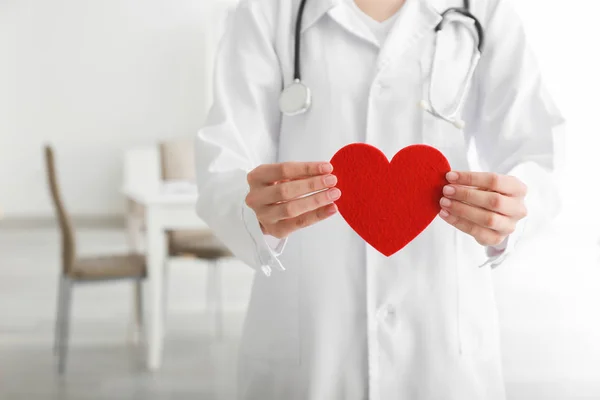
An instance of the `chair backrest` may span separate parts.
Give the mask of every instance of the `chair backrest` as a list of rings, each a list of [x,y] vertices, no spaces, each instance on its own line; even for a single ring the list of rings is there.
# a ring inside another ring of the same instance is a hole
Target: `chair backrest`
[[[184,181],[195,182],[195,144],[193,136],[184,138],[174,139],[166,141],[160,143],[160,156],[162,180],[167,181]]]
[[[52,199],[58,219],[61,233],[62,247],[63,274],[68,274],[74,265],[76,253],[76,247],[75,236],[71,220],[64,206],[58,184],[56,170],[54,152],[51,146],[47,145],[45,148],[45,156],[47,176]]]
[[[193,137],[183,137],[185,138],[172,139],[161,142],[159,145],[161,176],[162,181],[185,181],[195,183],[195,141]],[[172,250],[176,248],[175,243],[184,238],[190,232],[183,230],[167,231],[168,250],[170,255],[175,255]]]

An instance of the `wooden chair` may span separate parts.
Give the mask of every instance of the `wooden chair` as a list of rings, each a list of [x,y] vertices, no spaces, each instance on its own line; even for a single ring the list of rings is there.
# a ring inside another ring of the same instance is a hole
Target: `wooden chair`
[[[62,269],[59,284],[55,336],[55,351],[58,356],[58,371],[62,374],[65,369],[69,336],[72,289],[77,284],[110,282],[122,280],[131,280],[136,285],[136,305],[137,322],[141,327],[142,321],[142,282],[146,275],[145,259],[143,255],[135,254],[107,255],[83,258],[77,256],[75,235],[70,217],[65,208],[58,184],[53,149],[49,146],[45,146],[45,157],[48,182],[51,195],[59,223],[62,242]]]
[[[206,294],[207,312],[215,315],[215,329],[217,337],[221,336],[223,331],[222,312],[221,272],[220,268],[221,260],[232,257],[232,253],[209,231],[178,230],[168,232],[168,252],[170,257],[176,257],[187,256],[208,262]],[[195,183],[194,138],[182,138],[165,141],[159,144],[159,151],[161,167],[161,177],[164,182],[174,181]]]
[[[132,149],[126,154],[125,161],[124,181],[126,185],[135,184],[152,186],[161,183],[187,183],[191,186],[195,185],[195,164],[194,139],[186,137],[164,141],[157,144],[155,148],[141,149]],[[220,261],[233,255],[214,236],[209,230],[175,230],[167,233],[168,254],[169,258],[184,257],[191,257],[201,260],[208,261],[206,288],[206,302],[208,314],[214,314],[216,336],[222,336],[222,303],[220,269]],[[126,216],[130,245],[131,249],[141,249],[142,233],[145,229],[145,208],[132,200],[128,200]],[[134,339],[140,336],[134,332]]]

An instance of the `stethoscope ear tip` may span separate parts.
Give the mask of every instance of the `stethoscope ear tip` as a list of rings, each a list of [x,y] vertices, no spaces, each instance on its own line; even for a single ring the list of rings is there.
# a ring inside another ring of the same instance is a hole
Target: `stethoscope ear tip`
[[[465,128],[465,122],[462,120],[457,120],[453,122],[453,124],[457,129],[461,130]]]

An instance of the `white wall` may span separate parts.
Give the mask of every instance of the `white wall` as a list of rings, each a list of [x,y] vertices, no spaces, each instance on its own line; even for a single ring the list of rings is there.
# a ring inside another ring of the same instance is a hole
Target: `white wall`
[[[61,182],[70,211],[75,214],[112,214],[120,212],[123,203],[118,193],[121,177],[121,159],[124,150],[132,146],[153,143],[158,139],[194,134],[202,124],[209,102],[212,61],[218,23],[232,1],[226,0],[51,0],[2,0],[0,4],[0,148],[0,208],[9,216],[33,216],[52,215],[42,165],[41,145],[49,141],[56,147]]]
[[[217,28],[215,23],[236,0],[150,0],[146,1],[126,0],[3,0],[0,4],[0,161],[0,210],[11,216],[51,215],[42,166],[40,147],[46,141],[57,147],[61,181],[70,210],[76,214],[111,214],[121,212],[122,202],[118,192],[121,174],[121,159],[123,151],[131,146],[150,143],[162,138],[194,134],[202,122],[210,102],[210,79]],[[599,130],[595,122],[600,74],[600,62],[591,49],[597,48],[595,22],[600,3],[582,0],[571,1],[568,13],[560,0],[522,0],[515,3],[525,21],[549,85],[569,122],[567,142],[566,208],[580,217],[595,205],[593,200],[600,192],[596,185],[589,185],[593,172],[584,170],[600,142]]]
[[[600,224],[600,219],[593,210],[600,195],[600,186],[596,184],[594,161],[600,144],[600,126],[598,122],[600,83],[600,58],[597,51],[598,47],[597,16],[600,11],[600,2],[584,0],[572,0],[568,4],[560,0],[521,0],[513,2],[523,18],[549,87],[561,110],[567,118],[566,153],[566,162],[562,184],[567,219],[593,219],[594,223]]]
[[[122,201],[118,193],[121,177],[121,158],[124,150],[135,145],[154,143],[157,139],[194,134],[201,125],[210,102],[212,60],[218,28],[215,23],[236,0],[150,0],[146,1],[126,0],[5,0],[0,3],[0,161],[0,209],[10,216],[36,216],[52,214],[48,199],[40,149],[44,141],[56,145],[63,189],[71,212],[77,214],[113,214],[121,211]],[[594,199],[600,192],[597,185],[591,185],[592,171],[585,170],[600,142],[599,130],[596,125],[597,93],[600,87],[600,62],[591,49],[597,48],[594,26],[600,3],[582,0],[573,0],[568,8],[578,12],[566,12],[561,0],[544,0],[541,14],[539,0],[522,0],[515,3],[525,21],[548,83],[569,123],[567,142],[567,168],[564,183],[567,210],[580,217],[595,206]]]
[[[600,10],[600,1],[574,0],[567,3],[559,0],[514,0],[514,4],[521,13],[549,87],[567,120],[566,140],[563,144],[566,156],[561,182],[563,193],[563,213],[550,230],[536,239],[522,244],[517,255],[496,272],[495,276],[502,331],[504,364],[510,400],[545,399],[549,400],[600,399],[600,262],[598,240],[600,233],[600,219],[597,207],[600,190],[596,177],[600,132],[598,121],[600,82],[596,21]]]

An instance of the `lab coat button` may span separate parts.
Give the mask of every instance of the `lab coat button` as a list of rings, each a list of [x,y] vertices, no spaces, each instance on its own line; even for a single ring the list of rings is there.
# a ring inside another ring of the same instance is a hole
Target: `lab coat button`
[[[389,63],[389,59],[384,59],[382,60],[381,60],[378,66],[378,69],[381,70],[385,68],[386,68]]]
[[[396,310],[394,306],[388,305],[386,308],[386,318],[389,319],[395,317],[396,313]]]
[[[388,305],[380,309],[378,313],[380,318],[380,319],[384,320],[388,322],[393,322],[394,318],[395,320],[396,311],[395,307],[391,305]]]

